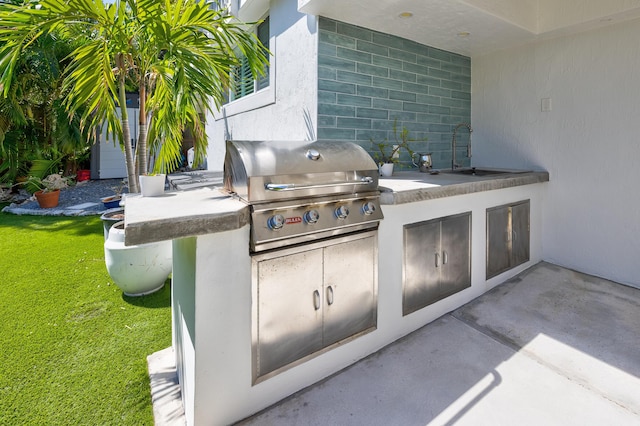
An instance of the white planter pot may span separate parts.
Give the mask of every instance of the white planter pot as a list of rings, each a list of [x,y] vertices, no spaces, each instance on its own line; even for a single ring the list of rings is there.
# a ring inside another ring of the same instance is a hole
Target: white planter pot
[[[394,163],[384,163],[379,166],[380,175],[384,177],[388,177],[392,176],[393,172]]]
[[[155,175],[143,175],[139,176],[140,190],[143,197],[153,197],[162,195],[164,193],[165,181],[165,174],[159,174]]]
[[[169,274],[172,270],[172,242],[168,241],[130,246],[124,246],[124,222],[118,222],[110,228],[108,238],[104,245],[105,261],[108,272],[115,283],[127,296],[139,296],[152,293],[162,288]]]

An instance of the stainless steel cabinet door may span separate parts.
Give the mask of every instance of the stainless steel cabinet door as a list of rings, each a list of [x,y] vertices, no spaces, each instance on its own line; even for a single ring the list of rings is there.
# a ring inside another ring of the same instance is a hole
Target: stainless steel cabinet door
[[[530,257],[530,201],[521,203],[511,206],[512,222],[512,246],[511,267],[516,266],[528,261]]]
[[[471,220],[471,212],[455,215],[404,226],[403,299],[403,315],[407,315],[430,304],[470,286],[471,282],[471,260],[470,256]]]
[[[486,274],[487,278],[491,278],[508,269],[510,264],[511,239],[510,224],[510,214],[508,206],[503,206],[495,208],[487,209],[486,217],[487,235],[487,255]]]
[[[440,250],[440,219],[404,226],[403,298],[403,316],[411,313],[437,300],[440,294],[439,285],[439,271],[442,264]]]
[[[486,277],[491,278],[529,260],[530,252],[530,200],[520,202],[487,209],[487,247],[486,254],[487,258],[486,271]]]
[[[258,308],[257,323],[257,336],[254,336],[254,349],[256,353],[256,378],[299,359],[322,348],[323,294],[322,287],[323,269],[323,249],[315,249],[298,253],[290,254],[258,261],[256,265],[259,283],[257,297]]]
[[[328,246],[324,250],[324,346],[327,346],[375,326],[377,315],[376,291],[377,245],[377,237],[368,237]]]
[[[441,226],[441,245],[442,265],[440,273],[440,297],[445,297],[471,286],[471,262],[470,247],[471,227],[471,213],[446,217],[442,219]]]

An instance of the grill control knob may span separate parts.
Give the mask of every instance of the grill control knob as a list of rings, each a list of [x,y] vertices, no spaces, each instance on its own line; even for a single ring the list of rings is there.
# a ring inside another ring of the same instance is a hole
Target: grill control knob
[[[362,207],[362,212],[366,215],[370,215],[376,212],[376,207],[375,203],[368,201],[370,202],[365,202]]]
[[[349,214],[349,210],[347,206],[343,205],[338,207],[335,209],[335,216],[340,219],[346,219]]]
[[[307,223],[311,223],[312,224],[318,222],[320,216],[318,211],[316,210],[309,210],[304,213],[304,219]]]
[[[269,228],[275,230],[279,229],[283,227],[285,223],[285,219],[283,215],[279,214],[277,214],[272,216],[267,220],[267,224]]]

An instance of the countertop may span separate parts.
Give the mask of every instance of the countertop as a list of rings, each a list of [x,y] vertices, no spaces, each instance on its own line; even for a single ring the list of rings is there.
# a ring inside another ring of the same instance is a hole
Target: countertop
[[[186,191],[168,192],[158,197],[143,197],[139,195],[131,195],[126,197],[125,206],[125,245],[134,245],[227,231],[241,228],[249,223],[249,210],[246,204],[216,188],[202,188]]]
[[[476,176],[443,172],[436,174],[422,173],[415,171],[401,171],[388,178],[379,178],[379,188],[381,192],[381,205],[388,205],[401,204],[480,192],[545,182],[549,181],[549,174],[545,171],[528,171],[501,169],[507,173],[482,176]]]
[[[246,204],[214,187],[208,187],[185,191],[167,192],[162,196],[156,197],[127,196],[125,204],[125,245],[133,245],[189,237],[238,229],[248,224],[250,220],[249,208]],[[445,173],[433,174],[409,171],[396,173],[392,177],[379,179],[379,188],[381,192],[381,204],[386,205],[401,204],[500,189],[549,181],[549,172],[512,170],[508,173],[483,176],[475,176]]]

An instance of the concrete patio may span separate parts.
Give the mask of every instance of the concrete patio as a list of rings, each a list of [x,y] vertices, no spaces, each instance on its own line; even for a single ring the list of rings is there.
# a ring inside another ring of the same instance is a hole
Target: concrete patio
[[[640,425],[640,290],[562,268],[542,262],[468,304],[444,316],[354,365],[242,422],[242,425],[484,425]],[[182,418],[156,419],[157,424],[179,424]]]

